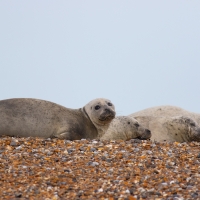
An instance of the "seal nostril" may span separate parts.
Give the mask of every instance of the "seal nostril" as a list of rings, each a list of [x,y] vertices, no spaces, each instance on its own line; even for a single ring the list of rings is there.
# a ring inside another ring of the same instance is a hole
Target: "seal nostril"
[[[138,123],[137,123],[134,124],[138,129],[139,125]]]
[[[106,108],[105,111],[110,113],[110,110]]]
[[[147,129],[146,128],[146,132],[149,134],[151,134],[151,131]]]

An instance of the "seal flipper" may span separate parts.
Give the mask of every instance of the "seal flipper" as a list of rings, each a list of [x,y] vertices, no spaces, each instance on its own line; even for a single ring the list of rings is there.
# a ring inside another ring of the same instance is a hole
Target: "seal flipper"
[[[69,132],[66,132],[59,134],[53,136],[56,138],[60,139],[73,140],[70,133]]]

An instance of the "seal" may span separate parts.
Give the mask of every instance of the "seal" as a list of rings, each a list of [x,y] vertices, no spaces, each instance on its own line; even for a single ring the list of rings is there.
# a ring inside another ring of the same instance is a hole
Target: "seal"
[[[128,140],[137,138],[138,139],[149,139],[151,136],[151,132],[147,129],[140,125],[136,119],[126,116],[116,116],[118,117],[114,118],[106,132],[100,139],[101,140]]]
[[[15,99],[0,100],[0,136],[5,135],[9,136],[28,137],[56,138],[62,139],[73,140],[78,140],[83,138],[87,139],[91,139],[100,138],[105,133],[114,117],[115,117],[115,108],[113,104],[110,100],[101,98],[95,99],[91,101],[82,108],[78,109],[72,109],[64,107],[55,103],[43,100],[38,99],[22,98],[13,98]]]
[[[152,134],[151,139],[151,140],[156,141],[163,142],[161,141],[174,142],[183,142],[200,141],[200,114],[187,111],[181,108],[174,106],[158,106],[156,107],[148,108],[144,110],[134,113],[128,116],[137,120],[142,125],[146,128],[150,130]]]

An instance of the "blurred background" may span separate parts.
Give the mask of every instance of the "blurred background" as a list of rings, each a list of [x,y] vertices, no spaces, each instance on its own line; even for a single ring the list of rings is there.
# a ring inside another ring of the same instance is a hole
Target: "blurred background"
[[[19,1],[12,0],[8,1],[1,0],[0,6],[0,99],[23,97],[45,99],[62,105],[69,108],[81,108],[92,99],[101,97],[110,99],[115,104],[117,115],[126,115],[149,107],[161,105],[175,105],[194,112],[200,112],[200,0],[191,1],[183,0],[174,1],[170,0],[164,1],[157,0],[147,1],[128,0],[124,1],[116,0],[108,0],[94,1],[90,0],[80,1],[75,0],[71,1],[62,0],[58,1],[49,0]]]

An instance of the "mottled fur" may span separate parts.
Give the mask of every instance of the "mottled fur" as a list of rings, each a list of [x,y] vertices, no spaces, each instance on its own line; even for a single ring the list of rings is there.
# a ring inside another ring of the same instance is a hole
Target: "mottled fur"
[[[82,108],[78,109],[73,109],[67,108],[52,102],[36,99],[22,98],[16,99],[9,99],[0,101],[0,135],[16,136],[25,137],[36,137],[51,138],[56,137],[62,139],[76,140],[84,138],[92,139],[101,137],[102,135],[107,129],[110,123],[115,116],[115,109],[113,104],[109,100],[100,98],[94,100],[90,102]],[[98,106],[98,109],[95,109],[95,107]]]
[[[118,140],[116,139],[126,140],[138,138],[141,139],[149,139],[151,135],[150,131],[146,129],[138,123],[138,121],[130,117],[126,116],[118,116],[112,121],[108,129],[101,139],[102,140]]]
[[[159,106],[157,107],[149,108],[132,114],[128,116],[136,119],[142,125],[146,128],[148,128],[151,132],[152,133],[151,140],[160,141],[168,141],[175,142],[173,141],[181,142],[200,141],[200,114],[195,113],[187,111],[181,108],[173,106]]]

